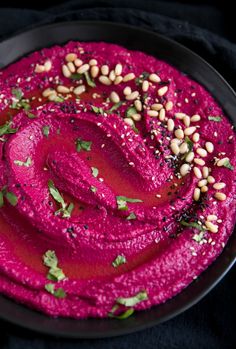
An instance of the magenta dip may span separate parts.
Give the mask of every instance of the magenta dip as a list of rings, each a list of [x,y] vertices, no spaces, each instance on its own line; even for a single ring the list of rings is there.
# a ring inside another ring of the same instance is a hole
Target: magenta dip
[[[162,303],[176,295],[197,278],[221,253],[232,231],[235,220],[235,135],[232,126],[215,100],[203,87],[168,64],[144,53],[105,43],[91,43],[71,42],[63,47],[56,46],[36,52],[1,71],[0,82],[0,292],[24,304],[50,315],[76,318],[99,317],[111,317],[126,318],[134,312]]]

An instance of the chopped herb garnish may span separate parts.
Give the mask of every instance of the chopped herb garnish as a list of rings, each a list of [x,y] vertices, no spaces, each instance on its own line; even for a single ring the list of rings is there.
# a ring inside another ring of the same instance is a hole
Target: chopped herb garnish
[[[50,130],[50,126],[43,126],[42,128],[42,132],[45,137],[48,137],[49,135]]]
[[[203,238],[205,233],[206,232],[202,231],[198,234],[194,234],[193,238],[192,239],[199,243],[201,241],[202,241]]]
[[[137,112],[136,108],[131,106],[132,107],[129,107],[126,111],[126,115],[127,117],[131,117],[132,115],[137,113]]]
[[[23,91],[19,88],[17,89],[13,88],[11,92],[15,96],[16,100],[15,99],[10,107],[10,108],[15,109],[19,109],[21,108],[27,111],[30,110],[31,106],[30,105],[26,100],[27,99],[23,99]]]
[[[126,263],[126,257],[122,255],[118,255],[114,261],[112,262],[112,266],[116,268],[121,265]]]
[[[208,116],[208,120],[217,122],[221,122],[222,121],[222,117],[218,116]]]
[[[229,162],[231,161],[227,159],[227,161],[226,159],[223,165],[225,167],[231,170],[234,170],[234,166]]]
[[[59,298],[65,298],[66,296],[66,295],[65,291],[61,287],[55,290],[55,284],[49,283],[45,285],[45,287],[46,291],[50,293],[56,297]]]
[[[192,151],[193,147],[193,143],[187,135],[185,138],[185,142],[187,143],[189,151]]]
[[[29,156],[25,162],[18,160],[14,160],[14,163],[19,166],[21,166],[30,167],[32,163],[32,161],[30,157]]]
[[[138,85],[142,84],[143,81],[149,77],[150,73],[144,71],[140,76],[135,79],[135,80],[136,85]]]
[[[13,123],[9,122],[6,122],[5,124],[0,126],[0,136],[2,136],[6,134],[13,134],[17,132],[19,130],[16,128],[11,128],[11,124]]]
[[[96,112],[94,113],[103,115],[104,113],[104,112],[103,108],[94,106],[92,105],[91,107],[93,112]]]
[[[116,199],[119,211],[120,210],[126,210],[128,209],[127,204],[127,202],[132,203],[138,203],[143,201],[139,199],[128,198],[124,196],[116,196]]]
[[[61,205],[61,208],[55,212],[55,215],[60,215],[58,214],[62,213],[62,218],[67,218],[71,217],[71,214],[74,207],[73,203],[70,203],[69,205],[66,203],[65,203],[64,199],[58,190],[55,186],[53,182],[54,181],[49,180],[48,182],[48,186],[50,194],[51,194],[55,201]]]
[[[180,224],[187,227],[194,228],[199,229],[197,230],[203,231],[205,230],[202,225],[201,225],[196,222],[187,222],[182,220],[181,222],[180,220]]]
[[[27,113],[28,118],[33,119],[37,117],[36,115],[30,112]]]
[[[142,301],[149,299],[146,291],[142,291],[138,293],[135,296],[131,297],[126,297],[128,298],[121,297],[117,298],[116,303],[123,305],[127,307],[130,307],[134,306]]]
[[[59,96],[57,96],[54,100],[54,102],[60,103],[64,102],[64,98]]]
[[[118,108],[125,102],[121,101],[117,103],[112,106],[108,111],[109,114],[118,109]]]
[[[90,151],[91,149],[92,142],[90,141],[85,141],[80,138],[79,137],[76,141],[76,148],[79,153],[81,150]]]
[[[99,172],[97,168],[95,167],[91,167],[91,169],[93,177],[97,178],[95,177],[97,177]]]
[[[9,203],[13,206],[17,206],[16,205],[18,201],[18,198],[17,197],[14,193],[10,192],[7,191],[7,187],[5,185],[0,192],[0,208],[2,208],[4,204],[4,198],[6,198]]]
[[[132,220],[136,219],[136,215],[132,212],[129,214],[130,215],[125,218],[128,220]]]
[[[91,186],[90,189],[94,194],[97,190],[98,189],[94,186]]]
[[[3,194],[1,190],[0,192],[0,208],[2,208],[4,204]]]
[[[83,75],[78,73],[75,73],[73,74],[69,77],[73,80],[79,80],[83,78]]]
[[[11,91],[14,96],[19,100],[21,100],[23,96],[23,91],[19,88],[15,89],[14,87]]]
[[[58,267],[58,260],[54,250],[49,250],[43,255],[43,259],[44,265],[48,267],[49,269],[49,271],[47,277],[50,280],[56,281],[60,281],[64,279],[65,278],[65,274],[63,273],[62,269]]]
[[[119,308],[117,306],[114,311],[114,307],[113,307],[111,312],[108,313],[108,316],[111,318],[113,318],[121,320],[125,319],[129,317],[134,313],[134,309],[133,308],[129,308],[125,311],[118,315],[115,315],[113,312]]]
[[[90,72],[85,72],[84,74],[86,81],[88,85],[88,86],[92,87],[96,87],[96,85],[94,81],[91,77],[89,73]]]

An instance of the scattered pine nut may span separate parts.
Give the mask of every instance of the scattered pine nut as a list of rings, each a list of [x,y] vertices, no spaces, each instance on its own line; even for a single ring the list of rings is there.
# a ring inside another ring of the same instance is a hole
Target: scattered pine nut
[[[108,86],[112,84],[111,80],[106,76],[102,75],[100,76],[98,77],[100,78],[98,78],[101,83]]]
[[[91,74],[92,78],[96,78],[98,76],[99,72],[99,67],[97,66],[92,66],[90,72],[91,70]]]
[[[224,193],[220,192],[216,192],[214,195],[215,198],[220,201],[225,201],[226,199],[226,195]]]
[[[133,80],[135,77],[134,73],[130,73],[126,74],[123,78],[123,81],[126,82]]]
[[[108,65],[102,65],[101,67],[101,71],[102,75],[106,75],[105,76],[109,74],[109,69]]]
[[[85,63],[87,64],[84,64],[77,69],[77,73],[79,74],[83,74],[89,70],[90,68],[89,64]]]
[[[199,188],[195,188],[194,191],[193,198],[196,202],[197,201],[200,199],[200,194],[201,192]]]
[[[75,95],[79,95],[86,91],[86,89],[85,85],[81,85],[77,87],[73,90],[73,92]]]
[[[65,60],[68,62],[74,62],[77,58],[77,54],[73,53],[69,53],[65,56]]]
[[[149,80],[153,82],[157,83],[161,81],[160,77],[158,75],[154,73],[153,73],[149,75]]]
[[[226,184],[223,182],[218,182],[214,184],[213,183],[213,188],[217,190],[220,190],[226,187]]]
[[[209,221],[205,221],[205,225],[208,230],[213,233],[217,233],[218,231],[218,225],[216,225]]]
[[[161,96],[165,95],[167,93],[168,89],[168,87],[166,86],[162,86],[164,87],[159,88],[157,92],[158,95]]]
[[[185,164],[181,165],[180,169],[180,173],[182,177],[187,175],[190,171],[190,169],[191,169],[189,164]]]

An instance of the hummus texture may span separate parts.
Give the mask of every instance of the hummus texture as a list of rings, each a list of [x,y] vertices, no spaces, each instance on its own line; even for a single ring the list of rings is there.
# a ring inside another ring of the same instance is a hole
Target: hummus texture
[[[128,50],[114,44],[71,42],[62,47],[56,46],[38,51],[0,71],[0,292],[24,304],[50,315],[76,318],[109,317],[127,318],[136,310],[146,309],[170,299],[196,279],[220,254],[232,232],[235,219],[235,134],[232,126],[215,100],[203,87],[167,63],[141,52]]]

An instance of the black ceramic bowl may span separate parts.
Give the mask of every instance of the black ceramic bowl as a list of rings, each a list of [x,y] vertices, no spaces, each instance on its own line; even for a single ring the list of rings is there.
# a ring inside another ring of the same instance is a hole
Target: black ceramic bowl
[[[106,22],[67,22],[44,26],[19,34],[0,43],[0,64],[1,68],[36,50],[57,44],[63,44],[70,40],[91,41],[103,41],[120,44],[128,48],[142,51],[167,61],[206,87],[221,105],[232,122],[236,125],[236,96],[233,90],[221,76],[207,62],[185,47],[161,35],[134,27]],[[60,318],[54,319],[26,307],[0,295],[0,318],[32,330],[53,335],[74,338],[88,338],[109,337],[134,332],[163,322],[173,317],[187,309],[196,303],[210,291],[225,275],[235,262],[236,256],[236,235],[234,231],[222,253],[215,262],[182,292],[164,304],[155,306],[149,310],[138,312],[131,317],[123,321],[112,319],[93,319],[79,320]]]

